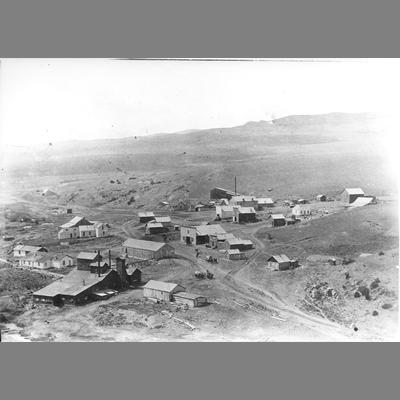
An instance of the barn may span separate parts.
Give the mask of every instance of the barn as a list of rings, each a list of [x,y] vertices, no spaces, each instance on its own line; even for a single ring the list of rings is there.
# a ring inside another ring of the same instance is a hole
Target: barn
[[[189,306],[191,308],[203,306],[207,304],[207,298],[203,296],[196,294],[185,292],[178,292],[173,294],[173,298],[176,303],[179,304],[185,304]]]
[[[144,240],[129,238],[122,245],[124,254],[128,257],[134,258],[147,259],[156,259],[169,258],[174,256],[175,252],[174,248],[170,245],[166,243],[156,242]]]
[[[138,215],[140,224],[141,223],[146,223],[155,219],[154,213],[152,212],[139,212]]]
[[[360,197],[364,197],[365,193],[364,192],[361,188],[345,188],[341,195],[341,200],[345,203],[349,203],[349,204],[353,203],[356,199]]]
[[[273,228],[274,227],[284,226],[286,224],[286,220],[283,214],[271,214],[272,224]]]
[[[225,198],[229,200],[230,199],[234,196],[235,196],[235,192],[221,188],[217,187],[210,190],[210,199],[213,200],[221,199]]]
[[[163,302],[168,302],[173,301],[173,295],[178,292],[186,290],[180,285],[173,283],[150,280],[143,288],[143,295],[144,297],[152,299]]]
[[[232,217],[233,222],[242,223],[256,222],[256,212],[254,208],[255,207],[233,207],[233,219]]]

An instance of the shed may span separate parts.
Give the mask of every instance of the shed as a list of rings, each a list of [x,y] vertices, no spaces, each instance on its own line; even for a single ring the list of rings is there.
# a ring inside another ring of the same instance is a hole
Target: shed
[[[229,260],[239,260],[243,258],[244,258],[244,254],[238,249],[230,249],[226,251],[226,255]]]
[[[227,251],[228,250],[237,249],[241,251],[249,250],[253,248],[253,244],[251,240],[235,238],[236,237],[232,238],[227,238],[225,242]]]
[[[267,266],[274,269],[282,270],[286,270],[298,266],[298,261],[293,259],[288,259],[290,258],[283,254],[279,255],[274,255],[270,256],[267,260]]]
[[[163,225],[163,224],[155,222],[156,221],[151,221],[146,224],[145,233],[146,235],[155,234],[165,233],[168,232],[168,228],[164,226]]]
[[[127,257],[145,259],[156,259],[169,258],[175,256],[175,251],[173,247],[167,243],[155,242],[147,240],[141,240],[137,239],[129,238],[122,244],[123,250]]]
[[[233,207],[233,222],[242,223],[252,222],[256,222],[256,212],[254,208],[255,207]]]
[[[56,268],[62,268],[68,266],[72,266],[74,262],[74,260],[71,256],[67,255],[60,256],[56,255],[58,256],[54,256],[53,261],[53,267]]]
[[[172,227],[172,223],[171,218],[170,216],[158,216],[160,217],[155,217],[155,222],[158,223],[162,224],[162,226],[167,227]]]
[[[164,282],[160,281],[150,280],[143,288],[143,296],[149,298],[164,302],[169,302],[173,300],[173,294],[177,293],[186,289],[184,287],[175,283]]]
[[[90,271],[91,269],[90,263],[91,264],[102,260],[102,256],[100,255],[96,252],[80,252],[77,256],[77,269],[80,270],[85,270]]]
[[[207,298],[203,296],[196,294],[185,292],[178,292],[173,294],[173,298],[176,303],[179,304],[186,304],[191,308],[203,306],[207,304]]]

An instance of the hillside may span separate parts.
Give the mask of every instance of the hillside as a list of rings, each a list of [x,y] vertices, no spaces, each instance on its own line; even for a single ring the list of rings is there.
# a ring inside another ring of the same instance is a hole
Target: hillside
[[[2,173],[5,181],[13,188],[15,178],[29,177],[31,184],[44,185],[42,177],[47,176],[53,189],[62,194],[61,201],[88,205],[95,204],[124,205],[133,198],[132,206],[151,207],[161,201],[178,201],[184,199],[206,200],[211,186],[233,187],[233,176],[237,176],[238,190],[243,193],[264,195],[268,187],[273,188],[272,196],[276,198],[296,195],[307,197],[323,191],[335,194],[344,186],[361,186],[368,192],[377,194],[394,193],[395,177],[389,173],[386,166],[387,158],[384,148],[384,139],[377,116],[370,114],[351,114],[333,113],[324,115],[292,116],[269,121],[250,122],[237,127],[200,130],[191,130],[186,133],[162,134],[145,137],[130,137],[118,139],[60,142],[40,148],[14,148],[7,153],[5,169]]]

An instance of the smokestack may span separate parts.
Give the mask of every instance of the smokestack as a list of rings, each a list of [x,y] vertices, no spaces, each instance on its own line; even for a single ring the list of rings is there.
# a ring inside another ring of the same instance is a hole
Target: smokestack
[[[234,179],[235,189],[235,197],[237,194],[237,186],[236,175]]]
[[[100,250],[97,251],[98,255],[98,277],[102,276],[101,275],[100,258],[101,258],[100,255]]]
[[[109,267],[111,270],[111,251],[109,248]]]

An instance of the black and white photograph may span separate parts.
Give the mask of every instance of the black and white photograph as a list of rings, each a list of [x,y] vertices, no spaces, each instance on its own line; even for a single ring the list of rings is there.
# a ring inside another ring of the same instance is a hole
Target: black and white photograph
[[[391,342],[399,340],[399,306],[398,145],[397,141],[400,59],[248,59],[163,59],[3,58],[0,67],[0,342]]]

